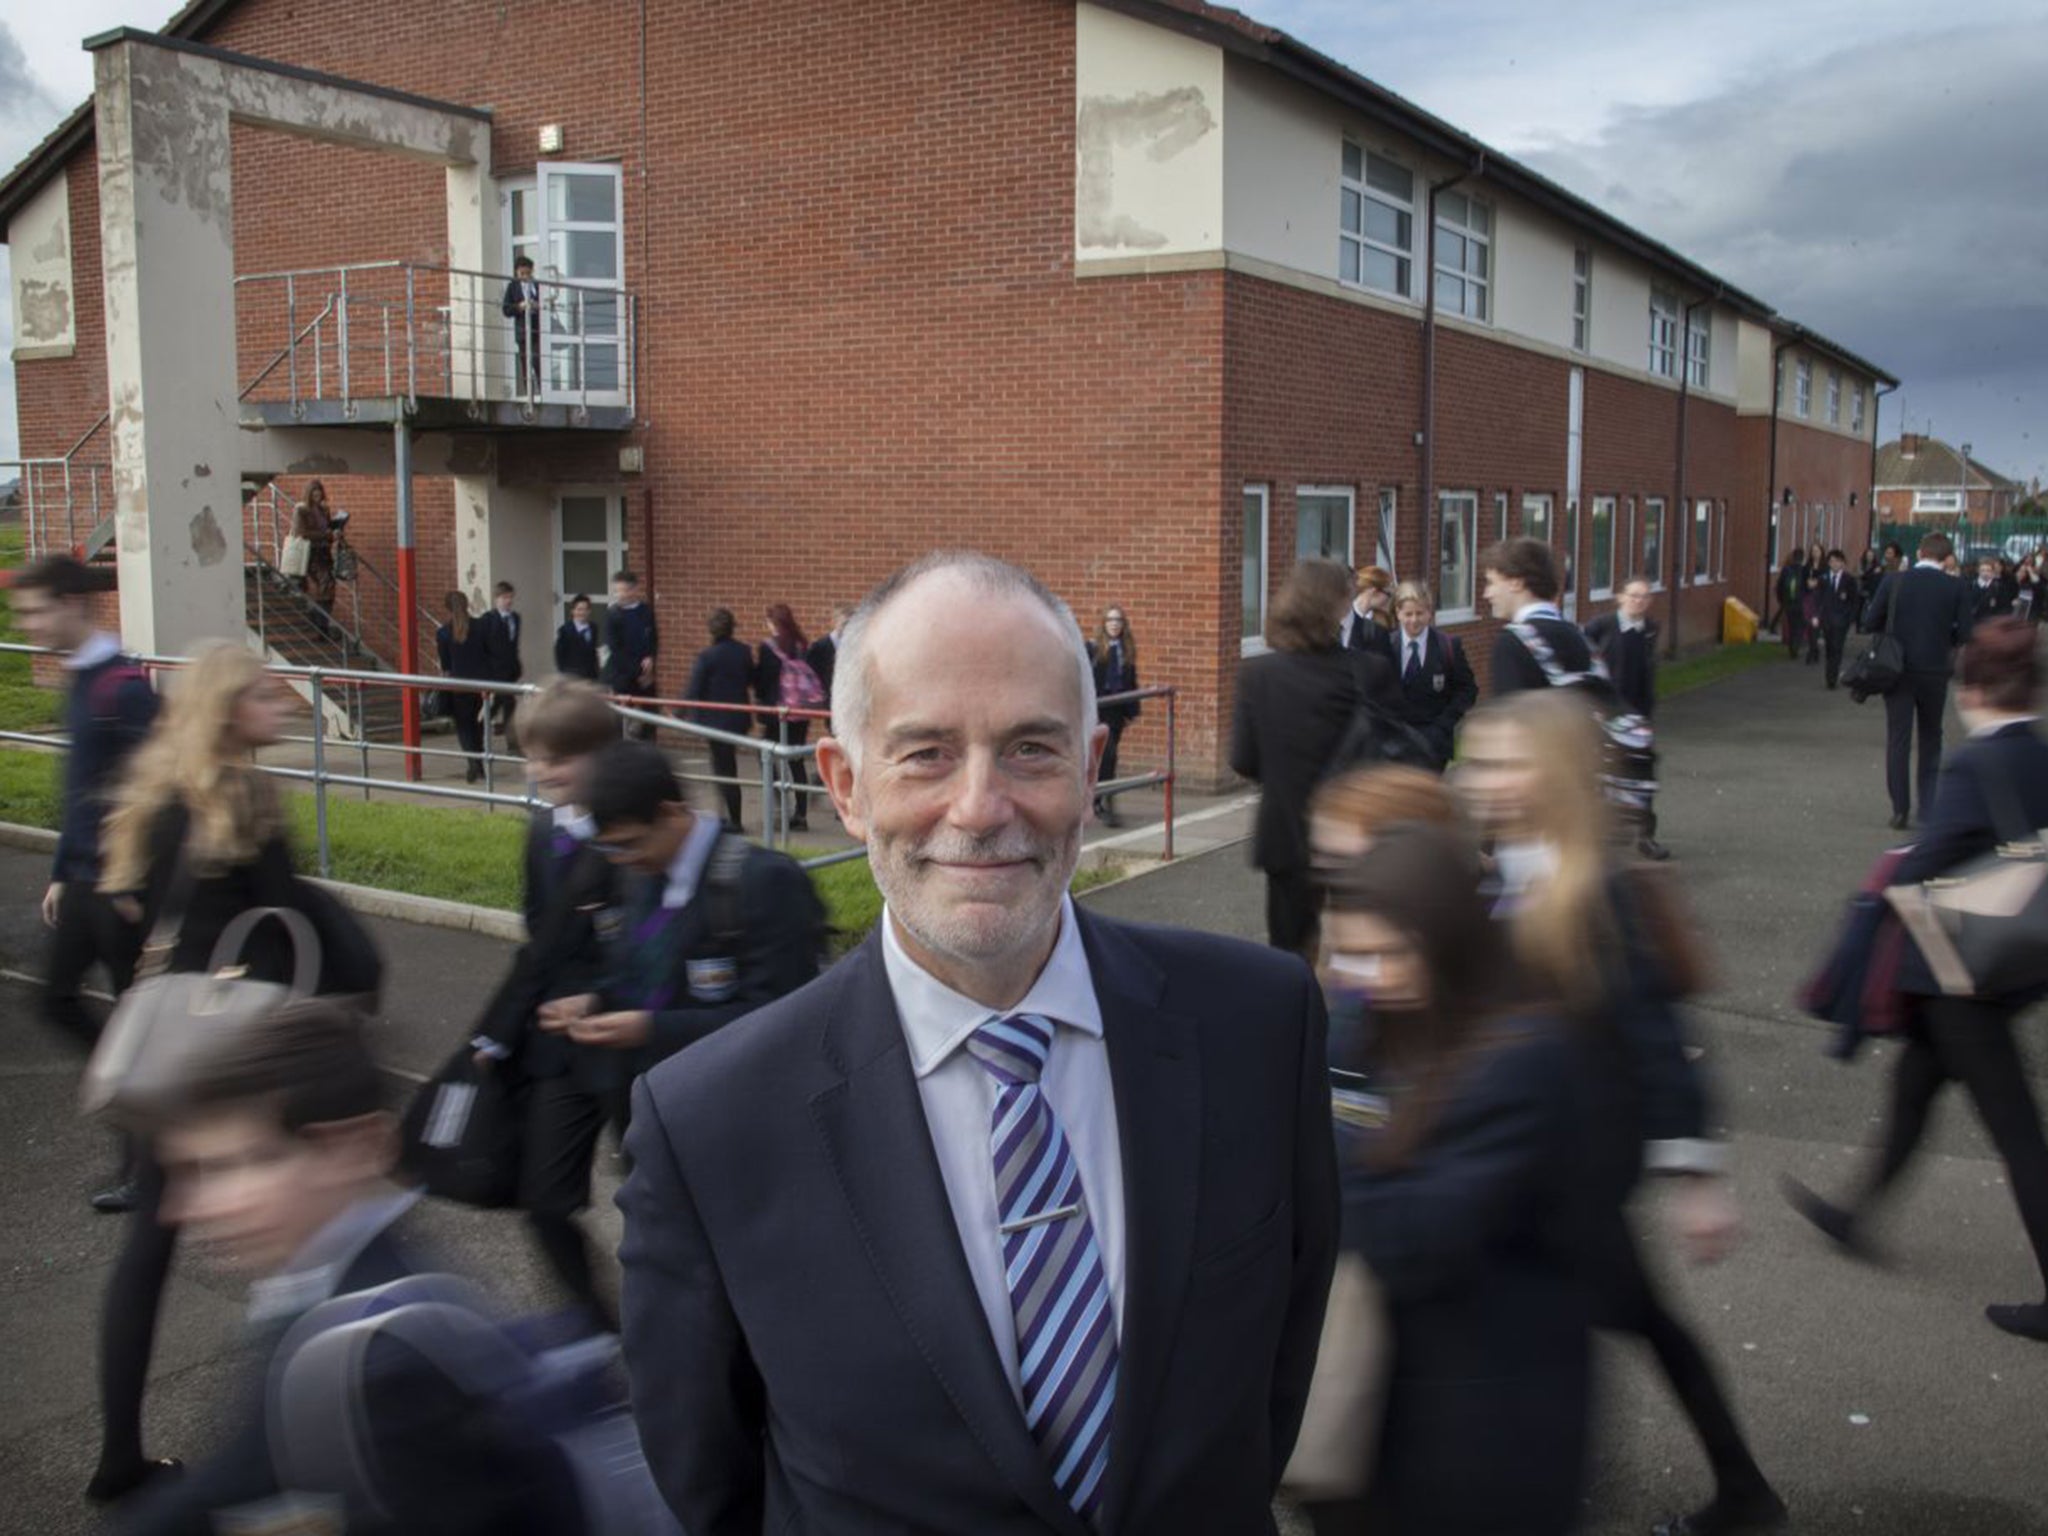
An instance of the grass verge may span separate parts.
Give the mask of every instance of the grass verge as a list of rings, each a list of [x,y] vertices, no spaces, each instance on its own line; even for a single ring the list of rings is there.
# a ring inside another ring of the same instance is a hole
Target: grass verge
[[[349,883],[507,910],[518,909],[523,817],[471,808],[354,800],[332,794],[327,806],[334,879]],[[57,753],[0,749],[0,820],[49,829],[58,825],[60,757]],[[859,941],[880,917],[882,900],[866,861],[852,860],[810,872],[841,951]],[[295,791],[286,795],[293,842],[303,866],[311,868],[316,841],[315,805],[311,795]],[[1078,893],[1117,878],[1114,869],[1084,868],[1076,873],[1072,888]],[[792,851],[801,859],[820,850],[799,847]]]
[[[1688,656],[1660,667],[1656,683],[1657,698],[1663,701],[1761,665],[1768,665],[1785,659],[1785,651],[1777,645],[1752,644],[1718,646],[1711,650]]]
[[[58,713],[57,694],[33,682],[31,657],[13,653],[0,653],[0,730],[24,731],[40,729],[54,723]],[[24,532],[18,527],[0,528],[0,566],[19,567],[24,557]],[[0,588],[0,642],[20,643],[24,638],[17,629],[12,616],[10,593]]]

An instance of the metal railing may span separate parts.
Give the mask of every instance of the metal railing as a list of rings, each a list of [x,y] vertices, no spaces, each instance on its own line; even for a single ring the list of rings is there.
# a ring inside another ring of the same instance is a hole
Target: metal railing
[[[87,543],[115,509],[110,463],[82,458],[88,445],[110,424],[110,414],[102,414],[62,455],[0,460],[0,475],[13,470],[23,519],[25,551],[30,559],[61,550],[85,553]],[[81,527],[80,512],[87,514]]]
[[[525,777],[523,759],[494,750],[489,707],[495,698],[536,693],[539,685],[270,663],[264,670],[291,683],[310,704],[310,735],[284,737],[278,745],[310,749],[310,767],[258,762],[260,772],[311,786],[315,809],[316,853],[320,875],[330,878],[334,867],[327,809],[331,790],[360,790],[365,801],[376,791],[486,806],[531,810],[541,804]],[[477,694],[482,728],[481,751],[356,740],[338,742],[326,728],[325,705],[332,691],[352,689]],[[815,744],[799,747],[680,719],[661,711],[674,707],[709,710],[712,706],[686,701],[644,700],[661,710],[614,699],[612,707],[619,719],[702,744],[722,743],[758,756],[758,773],[751,780],[684,771],[678,776],[690,782],[758,786],[764,810],[763,840],[769,847],[789,848],[788,824],[773,811],[784,789],[823,794],[822,785],[796,786],[790,765],[815,758]],[[1103,702],[1164,699],[1167,723],[1166,761],[1162,769],[1098,785],[1098,794],[1112,796],[1155,785],[1165,792],[1162,857],[1174,858],[1175,799],[1176,689],[1162,685],[1107,697]],[[373,761],[390,757],[427,761],[470,760],[482,769],[482,787],[435,783],[425,779],[379,777],[372,773]],[[69,747],[64,734],[0,730],[0,741],[46,748]],[[866,858],[866,847],[858,846],[799,860],[807,870]],[[735,704],[719,708],[768,717],[818,717],[819,712]],[[138,657],[153,676],[187,665],[186,657]],[[19,643],[0,643],[0,654],[55,655],[50,650]],[[516,771],[520,788],[515,795],[499,790],[498,774]],[[356,759],[357,773],[338,772],[333,764],[337,755]]]
[[[428,263],[392,260],[238,276],[236,280],[238,321],[244,334],[285,336],[283,348],[256,375],[243,397],[288,403],[299,416],[311,402],[398,398],[413,407],[422,396],[471,401],[502,399],[576,406],[635,406],[638,298],[622,286],[536,278],[538,312],[530,323],[504,315],[503,304],[513,276]]]

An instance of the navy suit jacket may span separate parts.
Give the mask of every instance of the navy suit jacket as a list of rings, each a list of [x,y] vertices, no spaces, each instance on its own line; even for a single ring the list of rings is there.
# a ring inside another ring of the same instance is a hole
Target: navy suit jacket
[[[1394,632],[1391,639],[1393,663],[1399,688],[1401,720],[1424,731],[1439,750],[1440,757],[1447,762],[1457,725],[1478,699],[1478,685],[1460,640],[1433,627],[1425,631],[1418,676],[1412,682],[1404,675],[1408,641],[1404,633]]]
[[[509,682],[520,680],[523,674],[523,664],[513,625],[524,628],[524,618],[515,612],[509,622],[503,612],[493,607],[477,621],[483,631],[485,646],[496,680]]]
[[[558,627],[554,644],[555,667],[559,673],[596,682],[600,675],[597,627],[592,624],[588,638],[579,633],[574,623],[566,621]]]
[[[1893,584],[1899,584],[1895,634],[1903,647],[1907,671],[1949,673],[1954,649],[1967,639],[1974,619],[1970,590],[1960,579],[1937,569],[1916,567],[1884,577],[1866,604],[1862,626],[1871,633],[1886,632]]]
[[[636,1085],[628,1147],[633,1171],[621,1193],[624,1338],[638,1424],[659,1485],[690,1536],[800,1532],[1090,1536],[1056,1488],[1005,1375],[960,1244],[876,937],[816,981],[659,1065]],[[1118,1123],[1127,1214],[1125,1298],[1101,1533],[1127,1536],[1272,1532],[1269,1503],[1303,1414],[1335,1246],[1336,1184],[1321,996],[1299,960],[1237,941],[1116,923],[1081,911],[1079,925],[1101,1006]]]

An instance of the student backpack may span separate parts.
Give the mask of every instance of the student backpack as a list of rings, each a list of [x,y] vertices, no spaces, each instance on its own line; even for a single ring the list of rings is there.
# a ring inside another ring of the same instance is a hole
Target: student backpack
[[[1627,709],[1597,653],[1593,654],[1591,666],[1583,672],[1566,671],[1536,625],[1513,620],[1505,626],[1531,655],[1552,688],[1575,688],[1589,699],[1603,736],[1604,760],[1601,775],[1602,791],[1632,824],[1646,820],[1656,786],[1654,775],[1654,731],[1648,719]]]

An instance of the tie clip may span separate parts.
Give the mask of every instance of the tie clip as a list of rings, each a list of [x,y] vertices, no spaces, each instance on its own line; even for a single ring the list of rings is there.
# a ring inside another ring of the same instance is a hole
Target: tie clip
[[[1082,1207],[1078,1202],[999,1225],[999,1233],[1005,1235],[1057,1220],[1080,1214]]]

